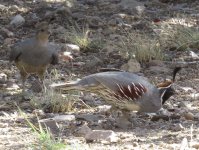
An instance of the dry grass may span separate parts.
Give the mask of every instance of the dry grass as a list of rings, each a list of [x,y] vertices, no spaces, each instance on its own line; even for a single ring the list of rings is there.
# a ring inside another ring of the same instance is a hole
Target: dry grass
[[[127,54],[129,58],[135,58],[141,63],[145,63],[155,59],[156,60],[162,60],[163,58],[163,56],[159,41],[157,39],[148,37],[139,33],[133,32],[135,33],[127,33],[127,34],[126,38],[122,39],[123,43],[120,47],[121,51],[125,51]]]
[[[72,111],[74,107],[73,107],[77,100],[77,97],[73,96],[74,95],[63,96],[59,93],[56,92],[51,89],[48,89],[46,93],[41,97],[39,97],[33,96],[31,100],[31,105],[32,103],[33,108],[37,108],[42,109],[46,112],[51,112],[55,113],[62,112],[67,112]]]
[[[88,51],[95,51],[103,48],[104,44],[104,43],[101,38],[97,39],[93,39],[89,38],[89,33],[91,32],[88,28],[84,27],[82,29],[77,25],[75,26],[70,28],[68,32],[66,34],[66,39],[70,42],[74,44],[79,46],[81,51],[87,52]]]
[[[40,95],[34,95],[36,94],[31,95],[31,100],[30,102],[33,108],[38,109],[42,109],[46,112],[51,112],[55,113],[62,112],[68,112],[73,110],[74,109],[74,105],[77,101],[78,100],[77,96],[71,93],[72,94],[67,95],[63,95],[60,93],[55,91],[49,87],[47,86],[49,85],[60,78],[60,73],[55,69],[53,69],[50,74],[47,74],[47,79],[46,77],[45,82],[46,90],[42,92],[44,93],[40,93]]]
[[[171,25],[167,24],[163,26],[162,27],[162,31],[160,35],[161,44],[166,47],[169,48],[171,48],[175,50],[187,50],[188,48],[192,48],[199,49],[199,29],[193,27],[189,27],[181,25]]]

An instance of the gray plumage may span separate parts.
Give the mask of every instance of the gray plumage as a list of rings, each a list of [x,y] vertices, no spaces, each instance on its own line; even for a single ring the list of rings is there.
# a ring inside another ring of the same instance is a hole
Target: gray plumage
[[[158,88],[150,83],[147,79],[141,76],[139,76],[135,74],[127,72],[121,72],[116,71],[112,72],[103,72],[90,75],[85,77],[78,81],[71,82],[62,84],[54,84],[50,86],[56,89],[72,90],[76,90],[89,91],[98,94],[104,98],[107,103],[120,108],[120,109],[133,111],[146,112],[157,112],[162,106],[162,98],[168,89],[171,89],[171,84],[164,87]],[[171,97],[169,95],[167,98]]]
[[[48,24],[44,23],[42,23],[38,26],[38,30],[35,36],[35,37],[30,38],[16,44],[12,47],[10,54],[10,61],[14,61],[18,69],[19,69],[22,80],[23,86],[23,91],[26,78],[31,74],[35,74],[39,76],[39,77],[43,82],[45,72],[49,64],[53,64],[53,65],[58,63],[58,55],[54,48],[48,43],[48,39],[49,35],[48,30]]]

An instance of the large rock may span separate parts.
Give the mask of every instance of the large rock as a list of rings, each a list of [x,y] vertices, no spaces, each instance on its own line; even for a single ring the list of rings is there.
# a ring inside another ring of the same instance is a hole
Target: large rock
[[[119,139],[116,133],[111,130],[94,130],[90,129],[87,125],[84,125],[77,130],[77,134],[80,136],[82,136],[88,141],[96,141],[100,142],[104,141],[112,143],[113,142],[117,142]]]
[[[121,68],[123,70],[130,72],[140,72],[141,68],[140,63],[138,62],[134,59],[130,59],[127,64],[122,65]]]

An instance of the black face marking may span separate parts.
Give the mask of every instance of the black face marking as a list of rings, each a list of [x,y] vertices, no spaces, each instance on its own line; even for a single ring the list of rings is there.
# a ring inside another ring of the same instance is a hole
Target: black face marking
[[[165,92],[162,97],[162,105],[172,96],[175,94],[175,90],[171,87],[168,87],[165,91]]]

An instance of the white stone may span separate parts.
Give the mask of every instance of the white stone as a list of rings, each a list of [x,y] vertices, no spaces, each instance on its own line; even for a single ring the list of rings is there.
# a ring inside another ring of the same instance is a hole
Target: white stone
[[[80,51],[80,47],[78,45],[70,44],[66,44],[66,47],[70,50]]]
[[[19,14],[15,16],[10,23],[12,25],[20,26],[21,25],[25,22],[25,19]]]
[[[57,122],[64,121],[74,121],[75,120],[75,116],[73,115],[59,115],[57,117],[56,115],[53,119]]]
[[[87,140],[98,141],[105,141],[113,143],[111,142],[117,142],[119,139],[115,133],[116,132],[114,132],[111,130],[93,130],[93,131],[86,135],[85,137]]]

